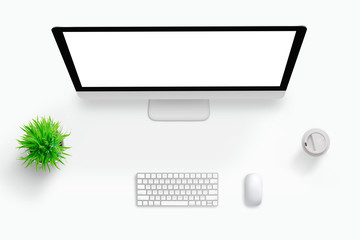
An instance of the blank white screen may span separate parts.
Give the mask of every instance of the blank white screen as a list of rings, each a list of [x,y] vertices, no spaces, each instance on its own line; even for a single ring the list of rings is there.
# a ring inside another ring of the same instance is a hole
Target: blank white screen
[[[166,86],[170,87],[185,86],[280,86],[282,78],[296,31],[261,31],[215,32],[207,32],[65,32],[64,35],[81,83],[83,87],[151,87]]]

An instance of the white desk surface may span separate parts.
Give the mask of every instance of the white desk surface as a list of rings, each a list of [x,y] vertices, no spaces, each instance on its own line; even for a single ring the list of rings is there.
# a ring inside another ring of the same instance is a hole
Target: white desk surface
[[[360,191],[360,166],[359,139],[360,131],[359,96],[360,82],[359,66],[360,44],[358,5],[357,1],[262,1],[201,1],[185,0],[174,3],[167,1],[76,1],[3,1],[0,5],[0,55],[1,103],[0,146],[1,150],[0,175],[0,239],[248,239],[359,239]],[[205,122],[187,122],[167,123],[150,121],[146,114],[147,101],[123,101],[89,102],[78,99],[50,30],[54,26],[111,26],[146,25],[305,25],[309,28],[284,99],[272,101],[211,100],[211,118]],[[220,174],[220,205],[216,208],[139,208],[135,207],[134,176],[138,171],[214,171]],[[26,169],[16,160],[19,156],[16,139],[22,134],[19,126],[38,116],[51,116],[73,132],[66,142],[72,147],[66,166],[49,174]],[[307,156],[302,150],[300,144],[303,133],[313,127],[323,128],[331,138],[330,150],[323,157],[315,159]],[[259,208],[248,208],[243,203],[243,179],[250,171],[262,174],[264,181],[264,198]]]

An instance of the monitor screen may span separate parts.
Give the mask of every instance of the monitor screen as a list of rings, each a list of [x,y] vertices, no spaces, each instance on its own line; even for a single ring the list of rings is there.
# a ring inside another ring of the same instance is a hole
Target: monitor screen
[[[181,30],[175,28],[164,31],[157,31],[153,27],[143,31],[126,31],[126,28],[110,31],[96,31],[83,28],[79,31],[74,30],[70,31],[62,31],[63,43],[71,61],[73,76],[75,71],[77,80],[83,89],[158,89],[176,89],[183,88],[203,90],[209,89],[272,88],[280,88],[284,82],[284,75],[295,40],[297,29],[261,30],[256,31],[243,29],[225,31],[225,30],[204,29],[197,31],[192,28],[191,31]]]

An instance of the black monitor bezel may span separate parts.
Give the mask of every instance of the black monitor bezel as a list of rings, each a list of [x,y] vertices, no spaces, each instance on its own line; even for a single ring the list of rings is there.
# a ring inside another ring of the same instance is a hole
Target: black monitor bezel
[[[307,28],[304,26],[180,26],[166,26],[162,27],[55,27],[51,29],[66,66],[75,88],[77,92],[88,91],[125,91],[139,91],[143,92],[150,91],[286,91],[290,79],[304,38]],[[155,32],[157,31],[240,31],[294,31],[296,32],[287,63],[284,72],[280,86],[225,86],[200,86],[154,87],[84,87],[82,86],[75,67],[64,36],[63,32]]]

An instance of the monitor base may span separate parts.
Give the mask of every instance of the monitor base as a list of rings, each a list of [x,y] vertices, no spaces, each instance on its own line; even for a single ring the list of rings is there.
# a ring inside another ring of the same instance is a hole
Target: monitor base
[[[149,100],[148,109],[148,115],[151,120],[156,121],[203,121],[208,119],[210,115],[210,108],[208,99],[160,99],[158,100]]]

